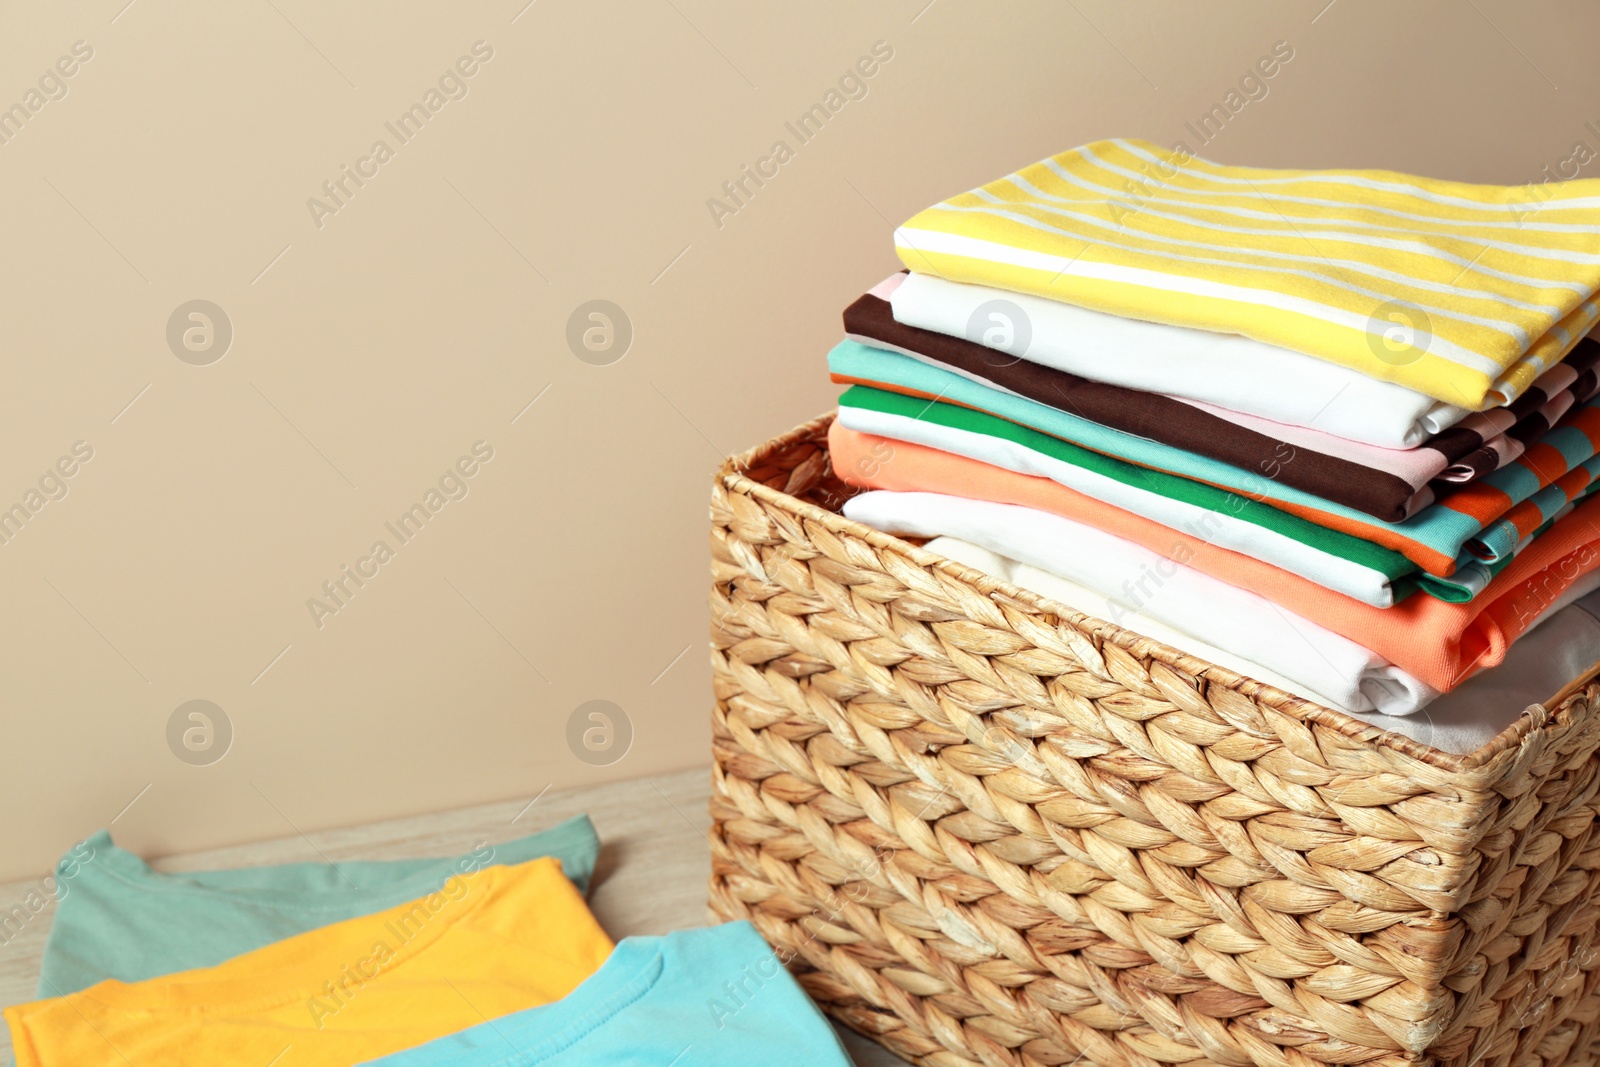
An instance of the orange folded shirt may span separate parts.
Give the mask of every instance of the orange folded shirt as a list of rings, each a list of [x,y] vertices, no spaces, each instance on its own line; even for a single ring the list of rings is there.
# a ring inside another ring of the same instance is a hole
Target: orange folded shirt
[[[516,1011],[561,999],[597,970],[613,946],[553,857],[450,877],[438,892],[389,910],[336,923],[285,939],[216,965],[132,983],[108,980],[66,996],[6,1008],[18,1067],[150,1064],[278,1064],[282,1067],[350,1067]]]
[[[1535,540],[1468,603],[1453,604],[1419,593],[1386,610],[1370,606],[1283,570],[1126,511],[1045,478],[1025,475],[928,447],[849,430],[834,421],[828,440],[834,469],[848,484],[875,489],[929,492],[1032,507],[1097,527],[1221,580],[1252,591],[1374,652],[1444,693],[1474,673],[1502,662],[1507,648],[1552,605],[1573,581],[1600,566],[1600,497],[1585,502]]]

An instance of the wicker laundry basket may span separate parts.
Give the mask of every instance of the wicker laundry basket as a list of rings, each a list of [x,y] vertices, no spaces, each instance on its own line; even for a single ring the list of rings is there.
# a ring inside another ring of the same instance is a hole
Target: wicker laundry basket
[[[731,461],[717,474],[712,497],[712,652],[715,685],[712,908],[726,918],[750,918],[829,1014],[925,1065],[1437,1065],[1494,1067],[1592,1063],[1600,1052],[1600,798],[1600,724],[1590,710],[1600,685],[1582,678],[1470,756],[1451,755],[1286,695],[838,516],[849,491],[829,469],[824,416]]]

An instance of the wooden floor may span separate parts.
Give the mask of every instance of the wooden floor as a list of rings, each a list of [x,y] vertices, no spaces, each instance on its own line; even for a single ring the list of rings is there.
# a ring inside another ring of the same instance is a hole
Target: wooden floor
[[[590,902],[595,915],[613,939],[705,925],[712,920],[707,908],[709,770],[692,771],[540,796],[530,807],[528,798],[454,811],[162,858],[151,863],[154,869],[171,872],[292,862],[373,860],[458,854],[485,839],[496,842],[531,833],[583,812],[590,814],[603,844]],[[53,903],[0,948],[0,1006],[35,999],[41,953],[53,914]],[[845,1032],[846,1045],[861,1067],[903,1064],[880,1047]],[[20,901],[38,882],[38,878],[0,886],[0,902]],[[10,1036],[0,1032],[0,1062],[10,1063]]]

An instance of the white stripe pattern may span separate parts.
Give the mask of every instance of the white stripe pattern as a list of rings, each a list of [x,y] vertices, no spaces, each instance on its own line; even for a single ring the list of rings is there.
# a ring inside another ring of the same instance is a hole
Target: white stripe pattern
[[[1144,143],[1115,139],[1060,154],[922,211],[896,232],[902,260],[915,272],[1047,298],[1107,313],[1246,337],[1332,362],[1454,405],[1480,410],[1506,403],[1564,355],[1600,316],[1600,180],[1510,187],[1475,186],[1375,171],[1292,172],[1223,166]]]

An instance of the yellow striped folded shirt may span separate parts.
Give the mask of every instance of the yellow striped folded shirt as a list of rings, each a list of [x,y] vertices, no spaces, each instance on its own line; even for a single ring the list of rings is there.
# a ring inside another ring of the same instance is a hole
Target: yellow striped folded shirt
[[[895,232],[900,258],[913,271],[1050,298],[1119,316],[1245,336],[1333,362],[1468,409],[1481,410],[1507,403],[1564,356],[1600,316],[1600,179],[1511,187],[1440,181],[1384,171],[1295,171],[1220,165],[1142,141],[1108,140],[1067,151],[922,211]]]

